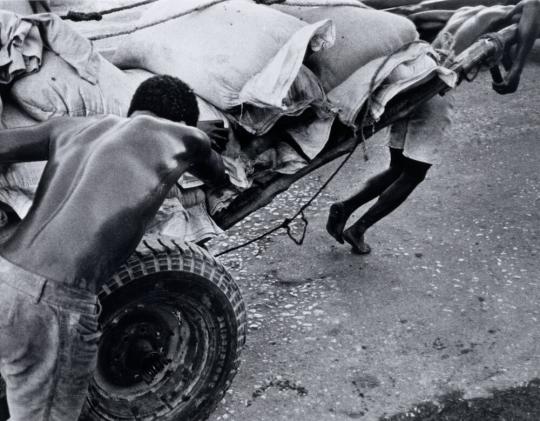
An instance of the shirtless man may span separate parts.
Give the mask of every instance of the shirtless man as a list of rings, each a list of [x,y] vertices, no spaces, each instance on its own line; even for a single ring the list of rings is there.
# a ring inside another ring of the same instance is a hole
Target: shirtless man
[[[453,41],[453,53],[457,55],[479,38],[482,34],[499,30],[514,23],[518,24],[517,35],[513,45],[507,51],[505,65],[507,71],[501,80],[493,83],[494,90],[501,94],[513,93],[517,90],[522,72],[529,54],[536,40],[540,38],[540,0],[432,0],[409,6],[390,9],[394,13],[407,15],[417,26],[419,30],[424,26],[428,27],[432,25],[439,26],[441,32],[433,44],[434,48],[444,48],[443,41],[447,34],[451,34]]]
[[[228,183],[221,158],[211,147],[210,139],[202,132],[187,125],[196,125],[198,114],[197,103],[191,90],[181,80],[168,76],[157,76],[142,83],[133,96],[128,119],[111,115],[86,118],[56,118],[32,127],[0,131],[0,163],[47,160],[33,205],[14,233],[0,248],[0,369],[7,386],[7,399],[12,421],[75,421],[79,416],[96,363],[99,336],[97,294],[101,285],[133,252],[169,190],[183,173],[189,171],[211,186],[218,187]]]
[[[356,193],[344,200],[331,205],[326,227],[328,233],[340,243],[348,242],[354,254],[369,254],[371,249],[364,239],[364,233],[376,223],[399,207],[425,178],[430,166],[438,160],[437,145],[441,141],[451,122],[451,100],[436,97],[421,105],[407,117],[392,126],[389,145],[391,158],[389,168],[366,181]],[[521,74],[528,56],[536,39],[540,38],[540,0],[523,0],[516,5],[484,8],[481,12],[456,23],[458,28],[451,33],[454,50],[453,54],[458,54],[475,41],[484,33],[498,30],[515,22],[519,23],[515,44],[509,52],[511,62],[507,64],[507,72],[500,81],[493,83],[493,88],[500,94],[512,93],[517,90]],[[351,215],[359,208],[377,197],[377,200],[360,218],[347,229],[345,227]],[[436,0],[425,4],[438,3],[460,3],[464,0]],[[444,47],[435,40],[434,48]],[[495,0],[471,0],[478,2],[492,2]]]

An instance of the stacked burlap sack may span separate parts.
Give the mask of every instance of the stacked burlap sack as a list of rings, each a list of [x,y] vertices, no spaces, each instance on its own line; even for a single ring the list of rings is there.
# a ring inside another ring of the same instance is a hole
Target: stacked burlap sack
[[[417,40],[418,36],[413,24],[405,18],[367,8],[357,1],[317,0],[290,0],[268,7],[246,0],[193,0],[185,1],[163,0],[154,4],[134,26],[140,29],[124,38],[113,59],[114,64],[124,68],[141,67],[155,73],[167,73],[180,77],[193,87],[197,94],[227,114],[228,118],[255,135],[265,135],[282,116],[303,116],[292,121],[287,130],[308,159],[316,156],[326,144],[336,117],[351,128],[356,129],[358,113],[370,93],[371,79],[375,77],[374,88],[379,88],[397,67],[407,67],[394,74],[408,75],[409,84],[401,84],[398,90],[395,85],[378,97],[382,102],[375,102],[375,118],[384,112],[385,103],[402,90],[438,71],[452,85],[453,76],[437,66],[436,61],[427,54],[430,50],[427,45],[407,45]],[[404,49],[382,69],[378,68],[384,58]]]
[[[170,74],[185,80],[199,96],[202,119],[222,118],[236,123],[254,136],[265,136],[281,117],[291,117],[286,129],[302,150],[301,155],[273,136],[275,152],[261,151],[260,155],[274,157],[273,168],[286,173],[297,170],[305,160],[317,156],[328,140],[332,126],[337,119],[355,130],[358,113],[368,96],[372,96],[372,115],[375,119],[383,113],[385,104],[398,93],[436,73],[452,84],[454,75],[438,66],[430,47],[416,42],[417,34],[413,24],[405,18],[367,8],[357,2],[297,0],[269,7],[245,0],[161,0],[148,7],[139,21],[124,23],[123,36],[111,61],[105,60],[90,43],[69,25],[53,18],[54,25],[36,22],[45,38],[44,49],[37,53],[39,65],[12,83],[8,107],[11,113],[4,113],[3,120],[7,127],[18,125],[24,115],[24,125],[62,115],[83,116],[109,113],[125,115],[132,95],[139,83],[153,74]],[[232,141],[229,164],[231,177],[239,188],[248,187],[259,157],[246,158],[238,144]],[[53,48],[56,41],[80,50],[89,66],[82,66],[64,49]],[[28,21],[17,17],[13,27]]]

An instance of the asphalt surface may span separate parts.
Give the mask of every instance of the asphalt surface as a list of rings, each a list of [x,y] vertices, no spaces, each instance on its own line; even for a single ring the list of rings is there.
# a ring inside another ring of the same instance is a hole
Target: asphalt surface
[[[346,197],[355,186],[387,165],[388,153],[381,138],[369,142],[370,161],[364,162],[358,153],[307,214],[310,221],[305,245],[297,247],[283,233],[222,258],[242,288],[249,311],[249,332],[241,369],[230,390],[210,420],[267,421],[290,420],[412,419],[422,401],[441,409],[452,395],[473,402],[502,402],[491,391],[517,390],[540,375],[540,160],[540,48],[536,48],[531,64],[526,68],[519,93],[502,97],[491,90],[487,74],[457,89],[457,113],[450,143],[445,147],[443,163],[431,169],[427,179],[401,208],[373,228],[366,236],[374,251],[368,256],[352,255],[347,247],[334,242],[324,231],[328,203]],[[216,250],[260,233],[291,213],[319,187],[336,163],[303,180],[230,232],[228,240],[214,242]],[[515,413],[512,417],[492,419],[533,420]]]

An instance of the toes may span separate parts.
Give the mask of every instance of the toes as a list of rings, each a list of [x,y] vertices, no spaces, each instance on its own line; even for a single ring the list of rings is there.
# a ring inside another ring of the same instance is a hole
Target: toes
[[[342,233],[344,226],[345,220],[344,222],[342,207],[338,204],[334,204],[330,206],[328,220],[327,219],[326,229],[328,233],[340,243],[342,244],[344,243]]]
[[[351,245],[351,252],[354,254],[363,255],[371,253],[371,248],[368,244],[363,241],[363,235],[359,241],[347,230],[343,234],[344,240]]]
[[[369,254],[371,251],[371,247],[366,243],[362,243],[361,245],[357,246],[353,246],[351,247],[351,251],[353,254],[364,255]]]

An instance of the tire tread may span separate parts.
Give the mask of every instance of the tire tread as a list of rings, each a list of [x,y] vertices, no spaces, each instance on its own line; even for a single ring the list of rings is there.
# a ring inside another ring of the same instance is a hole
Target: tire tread
[[[192,243],[183,243],[173,239],[149,237],[143,239],[135,251],[130,257],[105,284],[99,294],[100,298],[111,294],[117,289],[146,275],[160,271],[183,271],[203,277],[216,286],[227,298],[234,313],[237,325],[235,342],[234,359],[231,363],[229,372],[223,382],[224,386],[217,396],[201,411],[193,421],[199,421],[206,420],[215,409],[232,383],[240,365],[240,356],[246,340],[247,322],[246,308],[243,302],[240,289],[228,272],[219,261],[206,250]],[[219,376],[215,377],[214,382],[219,380]]]

